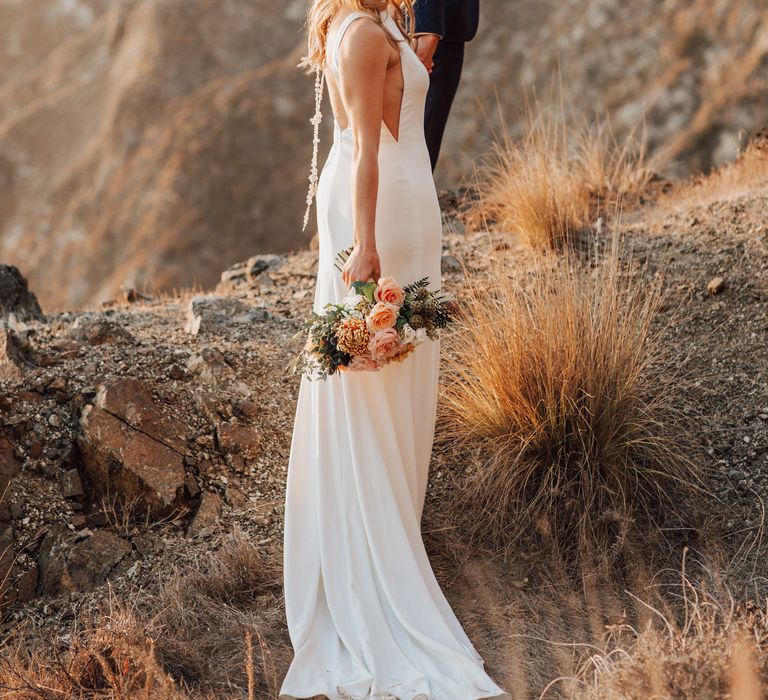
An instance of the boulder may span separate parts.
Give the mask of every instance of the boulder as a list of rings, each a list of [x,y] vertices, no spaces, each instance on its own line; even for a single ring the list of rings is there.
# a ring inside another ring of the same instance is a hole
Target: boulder
[[[121,377],[105,383],[98,388],[94,402],[97,407],[104,410],[130,425],[132,427],[169,446],[182,454],[186,452],[186,426],[176,418],[165,414],[147,386],[135,378]]]
[[[23,353],[21,344],[13,332],[5,327],[0,326],[0,381],[17,382],[22,379],[27,361]]]
[[[187,528],[186,535],[189,537],[199,536],[210,532],[215,525],[221,518],[223,504],[220,496],[216,493],[208,491],[202,491],[199,505],[192,519]]]
[[[185,330],[193,335],[206,334],[220,334],[225,333],[239,325],[244,326],[255,322],[267,320],[270,315],[266,310],[252,307],[235,298],[208,295],[208,296],[195,297],[188,303]]]
[[[12,313],[18,321],[35,320],[44,321],[45,318],[35,295],[29,290],[27,280],[14,265],[0,264],[0,318],[7,320]]]
[[[241,390],[247,393],[248,387],[238,381],[235,371],[228,363],[222,352],[214,347],[207,346],[202,348],[200,352],[190,357],[186,365],[187,371],[202,383],[211,387],[217,387],[234,384],[239,385]]]
[[[441,261],[441,271],[444,273],[453,273],[462,271],[462,266],[459,260],[455,256],[448,254],[442,256]]]
[[[78,498],[84,496],[85,493],[79,472],[74,468],[69,470],[61,471],[58,476],[60,489],[63,497],[68,498]]]
[[[99,530],[75,543],[69,552],[63,569],[60,584],[61,588],[68,591],[88,591],[106,581],[110,574],[123,559],[130,554],[132,548],[130,543],[115,535],[107,530]]]
[[[133,342],[133,336],[121,326],[105,318],[86,316],[80,316],[74,322],[66,334],[68,339],[84,342],[90,345],[100,345],[108,343]]]
[[[257,430],[251,427],[225,422],[218,425],[216,434],[219,447],[222,451],[232,454],[240,455],[247,460],[254,459],[261,453],[261,435]]]
[[[69,532],[61,526],[50,529],[41,544],[37,566],[38,589],[40,594],[56,594],[66,591],[88,591],[105,582],[118,564],[130,554],[132,547],[130,543],[107,530],[83,531],[79,536]]]
[[[123,501],[135,501],[137,507],[152,514],[164,514],[186,503],[185,488],[186,475],[183,463],[185,447],[183,424],[171,418],[164,416],[148,390],[134,379],[119,379],[99,387],[94,405],[86,405],[81,415],[78,445],[82,457],[81,470],[90,495],[116,495]]]
[[[221,276],[221,280],[216,289],[217,293],[224,292],[242,287],[247,287],[257,283],[262,275],[269,270],[275,269],[286,259],[285,255],[268,254],[254,255],[246,261],[237,263],[223,272]]]

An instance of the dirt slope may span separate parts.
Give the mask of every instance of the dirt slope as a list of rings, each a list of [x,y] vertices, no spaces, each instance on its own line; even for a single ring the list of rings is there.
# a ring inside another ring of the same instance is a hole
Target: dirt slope
[[[45,321],[31,320],[3,338],[0,414],[0,476],[9,486],[0,514],[6,551],[18,556],[3,558],[10,578],[2,630],[13,638],[22,620],[34,636],[65,645],[73,614],[83,615],[108,598],[107,580],[120,600],[129,601],[139,585],[151,591],[174,563],[191,564],[219,547],[236,527],[273,562],[280,562],[283,488],[298,381],[283,371],[296,346],[290,340],[310,306],[317,252],[304,249],[292,255],[256,258],[227,270],[213,300],[186,292],[178,296],[116,301],[92,311],[53,314]],[[697,430],[707,453],[706,539],[698,539],[696,557],[740,594],[765,598],[766,559],[762,555],[762,504],[768,500],[768,371],[764,350],[768,336],[768,231],[764,223],[766,181],[746,185],[678,187],[660,201],[627,213],[622,227],[633,256],[665,274],[670,313],[682,305],[682,321],[669,330],[668,344],[682,356],[689,355],[697,389],[688,397],[691,412],[705,415]],[[574,587],[554,568],[540,567],[541,551],[522,547],[517,558],[502,563],[483,553],[463,551],[460,533],[452,536],[446,501],[462,465],[440,447],[434,454],[424,528],[428,549],[440,581],[493,675],[524,698],[536,698],[555,677],[575,674],[583,643],[604,647],[622,621],[639,626],[652,616],[646,607],[611,586]],[[488,268],[489,257],[505,256],[514,274],[525,274],[528,253],[506,234],[473,233],[452,222],[444,233],[445,254],[463,259],[478,280]],[[140,501],[164,503],[171,515],[151,527],[115,517],[100,473],[116,460],[142,480],[119,484]],[[278,643],[273,660],[279,675],[286,662],[286,635],[276,586],[259,620]],[[648,596],[657,570],[639,560],[622,585],[642,598]],[[129,458],[139,445],[156,459],[179,466],[157,476]],[[461,277],[446,257],[445,288],[459,294]],[[657,553],[651,560],[680,564],[683,550]]]

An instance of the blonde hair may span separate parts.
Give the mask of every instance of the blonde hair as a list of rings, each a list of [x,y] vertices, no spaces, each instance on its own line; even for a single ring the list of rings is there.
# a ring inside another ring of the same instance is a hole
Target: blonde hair
[[[326,61],[327,38],[329,26],[340,7],[346,7],[353,11],[371,11],[370,0],[311,0],[307,20],[307,55],[302,58],[299,67],[306,68],[308,74],[315,73],[315,112],[310,122],[313,126],[313,151],[305,211],[302,230],[306,230],[312,203],[316,196],[319,178],[318,173],[318,162],[319,131],[322,118],[321,106],[324,89],[324,73]],[[382,0],[382,10],[394,7],[394,18],[405,38],[412,39],[415,22],[413,7],[414,0]],[[379,24],[383,24],[379,14],[373,11],[371,17]],[[395,45],[397,40],[385,29],[388,40]]]
[[[352,11],[371,11],[370,0],[312,0],[308,11],[307,22],[307,54],[303,57],[299,66],[306,68],[308,73],[324,68],[325,63],[328,28],[337,11],[342,7],[346,7]],[[384,0],[382,9],[387,9],[391,6],[394,10],[394,17],[403,34],[410,39],[412,36],[415,23],[413,7],[414,0]],[[378,23],[382,23],[378,13],[374,12],[371,16]],[[388,39],[391,35],[387,32]]]

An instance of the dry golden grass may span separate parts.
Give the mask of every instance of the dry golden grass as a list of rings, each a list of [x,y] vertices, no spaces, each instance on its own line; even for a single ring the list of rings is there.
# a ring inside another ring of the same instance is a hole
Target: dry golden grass
[[[677,187],[668,195],[661,202],[668,205],[689,204],[693,203],[704,204],[711,200],[743,195],[764,188],[768,185],[768,129],[763,129],[751,139],[736,160],[721,167],[704,176],[696,176],[689,182]]]
[[[670,160],[694,155],[701,145],[719,138],[723,113],[742,103],[742,109],[749,109],[749,103],[763,94],[766,86],[764,71],[765,60],[768,55],[768,19],[764,3],[756,3],[751,0],[690,0],[685,3],[670,3],[668,23],[672,31],[665,50],[671,60],[671,64],[651,91],[660,96],[683,76],[696,75],[692,69],[698,66],[698,92],[701,97],[692,116],[659,147],[665,159]]]
[[[133,605],[113,599],[109,610],[91,620],[85,620],[67,650],[56,653],[20,633],[18,645],[0,655],[0,696],[16,700],[80,698],[127,700],[180,700],[190,698],[250,698],[277,697],[278,672],[286,652],[278,594],[279,570],[237,531],[217,553],[194,565],[171,570],[157,592],[139,591],[132,595]]]
[[[635,519],[657,520],[662,512],[673,513],[681,502],[672,494],[691,489],[699,481],[680,414],[672,402],[680,390],[680,377],[662,342],[663,329],[655,325],[662,298],[661,281],[623,268],[619,240],[614,240],[602,259],[591,265],[572,254],[560,256],[544,252],[521,284],[511,277],[501,261],[486,281],[465,277],[466,296],[445,362],[448,379],[442,392],[440,434],[473,458],[463,485],[465,507],[461,509],[474,541],[509,549],[523,530],[534,527],[564,547],[620,545]]]
[[[260,656],[258,686],[260,692],[276,692],[275,654],[282,652],[276,630],[281,624],[279,619],[273,619],[269,629],[259,627],[270,618],[263,613],[268,610],[273,616],[281,610],[278,599],[280,571],[275,563],[267,559],[242,535],[235,534],[229,543],[199,570],[177,570],[170,576],[153,606],[156,611],[152,619],[157,635],[157,654],[164,667],[187,685],[223,691],[232,685],[247,687],[249,674],[244,642],[246,633],[250,635]],[[271,639],[268,645],[264,638],[270,635]]]
[[[606,652],[591,654],[585,661],[577,678],[565,683],[571,691],[566,695],[576,700],[645,700],[652,698],[675,700],[760,700],[768,696],[768,607],[750,603],[738,606],[731,596],[715,596],[684,579],[682,586],[683,602],[683,619],[678,621],[668,614],[653,608],[655,624],[650,623],[638,630],[624,624],[613,631]]]
[[[111,610],[95,620],[87,621],[83,629],[75,634],[65,650],[53,650],[49,647],[42,648],[39,639],[22,637],[13,650],[6,649],[0,657],[0,696],[12,700],[67,700],[74,698],[129,700],[186,700],[187,696],[157,661],[153,640],[136,614],[113,600]]]
[[[481,169],[479,189],[480,199],[468,215],[471,223],[491,224],[495,227],[515,234],[532,247],[558,248],[588,226],[600,208],[600,203],[607,205],[622,197],[629,197],[643,189],[652,175],[643,140],[634,133],[621,143],[616,139],[607,121],[586,122],[581,128],[573,129],[551,111],[540,111],[537,115],[530,108],[526,117],[526,137],[519,141],[514,140],[505,126],[496,144],[494,157]]]

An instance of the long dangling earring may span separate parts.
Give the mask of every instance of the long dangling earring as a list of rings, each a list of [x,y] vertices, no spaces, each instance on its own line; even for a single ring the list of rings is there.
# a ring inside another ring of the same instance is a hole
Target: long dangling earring
[[[324,74],[319,64],[315,70],[315,112],[310,122],[313,126],[313,152],[307,197],[302,231],[306,230],[307,225],[309,220],[310,210],[318,188],[318,161],[319,139],[319,131],[322,118],[321,108],[324,90],[323,86],[324,80]]]

